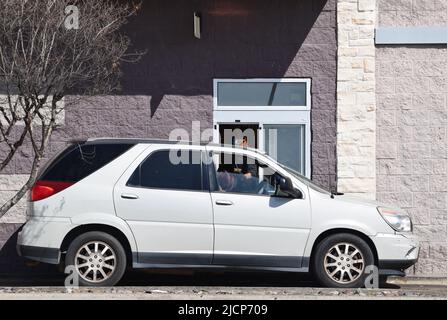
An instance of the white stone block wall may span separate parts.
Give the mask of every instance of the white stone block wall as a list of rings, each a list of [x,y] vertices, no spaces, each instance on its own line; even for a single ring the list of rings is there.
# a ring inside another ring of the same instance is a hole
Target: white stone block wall
[[[375,65],[374,31],[376,19],[376,9],[375,0],[338,0],[337,26],[338,30],[338,64],[337,97],[337,169],[338,191],[368,198],[375,198],[376,188],[375,158],[376,144]]]
[[[0,104],[6,111],[8,117],[11,117],[10,106],[8,99],[11,99],[13,105],[20,103],[19,100],[19,96],[15,95],[7,96],[9,95],[0,94]],[[56,121],[55,121],[57,125],[65,125],[65,99],[63,99],[57,103],[57,110]],[[42,114],[47,118],[45,119],[50,119],[51,115],[51,108],[52,96],[49,96],[47,102],[42,109]],[[7,122],[3,114],[0,114],[0,122],[6,126]],[[23,117],[24,113],[22,109],[18,108],[17,114],[21,117]],[[36,125],[40,125],[41,121],[37,116],[34,122]],[[24,125],[23,120],[17,124],[20,125]]]
[[[422,249],[419,262],[412,271],[417,275],[428,275],[447,276],[447,95],[447,46],[380,46],[376,47],[377,117],[377,198],[381,201],[398,205],[404,208],[413,218],[416,233],[422,241]],[[447,26],[447,0],[378,0],[378,21],[380,26]]]
[[[28,175],[4,174],[0,176],[0,205],[2,205],[10,199],[21,187],[28,180]],[[0,218],[0,224],[5,223],[22,223],[26,221],[26,197],[24,197],[19,203],[7,212],[7,214]]]

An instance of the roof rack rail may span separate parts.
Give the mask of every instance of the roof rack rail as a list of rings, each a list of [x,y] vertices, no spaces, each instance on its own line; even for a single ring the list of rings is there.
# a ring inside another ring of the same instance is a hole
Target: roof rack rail
[[[226,144],[222,144],[211,142],[204,141],[198,142],[182,140],[157,139],[149,138],[114,138],[102,137],[100,138],[91,138],[87,140],[72,141],[70,142],[77,143],[85,142],[88,143],[101,143],[105,144],[114,143],[130,143],[137,144],[139,143],[154,144],[191,145],[206,146],[227,147],[225,148],[243,149],[262,154],[266,153],[254,148],[243,148],[243,147]]]

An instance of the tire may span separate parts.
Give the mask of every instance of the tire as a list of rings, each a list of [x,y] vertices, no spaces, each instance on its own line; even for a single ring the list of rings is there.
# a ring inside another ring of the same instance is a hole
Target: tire
[[[374,264],[374,255],[369,245],[362,239],[355,235],[347,233],[342,233],[329,236],[321,241],[316,248],[313,259],[312,270],[319,283],[325,287],[344,288],[359,288],[364,286],[366,277],[365,268]],[[346,247],[348,247],[348,253],[346,254]]]
[[[66,266],[70,265],[75,266],[76,273],[79,277],[79,286],[102,287],[106,287],[113,286],[119,282],[123,276],[126,269],[126,253],[120,242],[115,238],[109,234],[102,232],[93,231],[82,234],[73,240],[68,249],[65,260]]]

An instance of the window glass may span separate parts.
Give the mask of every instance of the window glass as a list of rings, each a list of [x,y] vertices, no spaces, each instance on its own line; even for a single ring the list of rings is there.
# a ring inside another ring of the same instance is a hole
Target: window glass
[[[202,176],[201,155],[200,151],[174,150],[158,151],[150,155],[135,171],[129,180],[127,185],[132,186],[139,186],[148,188],[167,189],[192,190],[198,191],[202,190]]]
[[[295,170],[305,176],[305,125],[299,124],[289,125],[264,125],[265,131],[265,152],[280,163]]]
[[[277,187],[278,187],[281,176],[273,170],[267,166],[262,164],[253,158],[238,154],[226,153],[215,153],[213,156],[214,166],[216,173],[216,179],[217,191],[224,192],[249,194],[268,195],[272,196],[278,193]]]
[[[74,144],[69,147],[57,157],[41,176],[38,180],[50,181],[71,182],[75,183],[83,179],[106,165],[131,148],[134,144],[91,144],[83,142],[85,143],[80,143]]]
[[[310,188],[321,193],[329,194],[332,193],[318,186],[312,182],[312,180],[304,176],[293,169],[284,165],[280,164],[280,166],[293,176],[299,180]]]
[[[306,88],[307,84],[304,82],[219,82],[217,86],[217,100],[219,106],[307,106],[307,92]]]

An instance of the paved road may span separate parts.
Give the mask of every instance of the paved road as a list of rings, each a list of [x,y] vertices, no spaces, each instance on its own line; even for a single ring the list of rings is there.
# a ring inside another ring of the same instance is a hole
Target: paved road
[[[134,287],[102,288],[95,289],[87,288],[74,289],[72,290],[59,287],[0,288],[0,300],[15,299],[47,299],[51,300],[64,299],[85,299],[90,300],[99,299],[103,300],[126,299],[150,299],[154,300],[163,299],[190,300],[215,299],[223,300],[228,299],[248,300],[267,299],[279,300],[298,299],[326,299],[334,300],[365,299],[369,300],[376,299],[440,299],[447,300],[447,288],[412,288],[390,289],[363,289],[341,290],[306,287],[230,287],[184,286],[159,286],[143,287]]]
[[[68,290],[62,286],[64,277],[55,273],[47,276],[23,277],[17,278],[13,276],[0,278],[0,299],[145,299],[447,299],[447,283],[441,281],[432,283],[428,285],[423,281],[414,281],[398,285],[392,283],[382,284],[381,289],[369,290],[363,289],[341,290],[322,288],[310,279],[302,275],[282,273],[211,273],[151,272],[138,271],[129,273],[117,288],[100,288],[96,289],[84,288]]]

